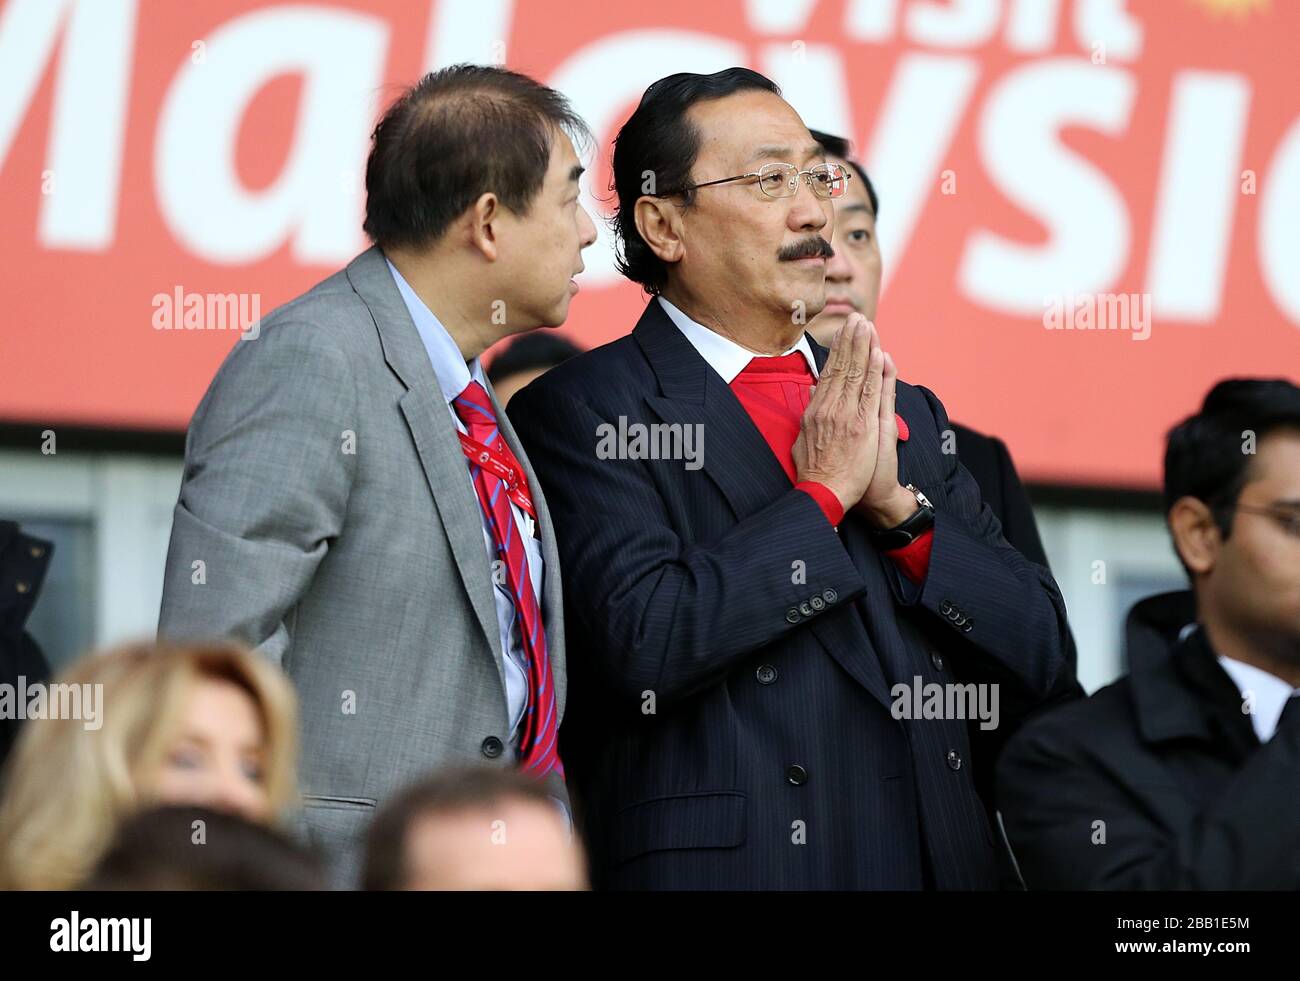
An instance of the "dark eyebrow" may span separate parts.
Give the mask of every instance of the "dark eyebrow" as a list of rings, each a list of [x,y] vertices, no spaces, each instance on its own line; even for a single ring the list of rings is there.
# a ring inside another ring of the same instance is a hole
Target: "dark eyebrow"
[[[575,164],[570,170],[568,178],[569,182],[577,182],[581,176],[585,172],[585,168],[579,164]]]
[[[1293,510],[1300,511],[1300,499],[1287,499],[1285,500],[1279,500],[1272,502],[1270,506],[1276,508],[1283,508]]]

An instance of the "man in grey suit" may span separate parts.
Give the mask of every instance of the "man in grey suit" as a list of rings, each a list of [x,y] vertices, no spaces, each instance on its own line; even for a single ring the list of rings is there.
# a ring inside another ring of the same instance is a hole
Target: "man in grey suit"
[[[321,284],[267,316],[256,339],[241,340],[226,359],[191,421],[166,570],[159,632],[170,637],[233,636],[255,646],[289,673],[301,700],[303,832],[330,859],[337,883],[355,882],[366,827],[377,804],[426,771],[454,762],[517,763],[568,804],[554,740],[565,698],[562,602],[553,527],[539,483],[479,365],[479,354],[504,336],[564,322],[594,225],[577,200],[581,168],[573,144],[590,136],[563,96],[526,77],[501,68],[460,65],[427,76],[391,105],[374,132],[367,170],[366,232],[376,244]]]

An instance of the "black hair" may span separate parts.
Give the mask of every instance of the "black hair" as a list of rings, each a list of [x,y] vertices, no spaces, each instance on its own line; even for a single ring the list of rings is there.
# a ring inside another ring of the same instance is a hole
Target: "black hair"
[[[221,811],[192,806],[165,806],[148,809],[125,820],[88,881],[81,887],[89,890],[138,891],[174,890],[193,891],[288,891],[323,890],[328,887],[319,859],[277,831]]]
[[[1247,438],[1256,446],[1269,434],[1284,427],[1300,430],[1300,387],[1285,379],[1227,379],[1216,384],[1207,395],[1199,412],[1175,426],[1168,434],[1164,465],[1164,498],[1166,514],[1177,500],[1188,495],[1208,505],[1225,540],[1229,536],[1234,509],[1241,491],[1248,481],[1251,453],[1247,451]]]
[[[366,172],[367,203],[364,230],[380,248],[422,248],[434,243],[483,193],[494,192],[507,208],[524,215],[544,183],[556,132],[567,133],[578,145],[590,144],[590,132],[564,96],[526,76],[501,67],[458,64],[427,75],[404,92],[386,111],[374,130]]]
[[[695,104],[749,90],[763,90],[780,96],[780,87],[764,76],[747,68],[733,67],[708,75],[680,72],[652,83],[615,139],[612,164],[613,186],[617,196],[617,208],[611,221],[616,241],[616,261],[619,271],[652,295],[659,293],[667,280],[667,268],[641,237],[635,222],[635,203],[644,194],[662,196],[681,194],[687,207],[694,201],[694,192],[686,190],[701,144],[701,136],[687,117],[688,110]],[[653,182],[653,190],[646,190],[648,180]]]
[[[564,338],[543,330],[538,330],[521,335],[511,342],[495,357],[487,371],[487,377],[494,384],[513,374],[540,369],[550,369],[582,352],[581,348]]]
[[[863,165],[850,155],[851,145],[848,139],[810,128],[810,134],[823,148],[827,155],[836,157],[844,161],[855,173],[856,178],[863,182],[871,207],[873,217],[879,218],[879,204],[876,190]]]

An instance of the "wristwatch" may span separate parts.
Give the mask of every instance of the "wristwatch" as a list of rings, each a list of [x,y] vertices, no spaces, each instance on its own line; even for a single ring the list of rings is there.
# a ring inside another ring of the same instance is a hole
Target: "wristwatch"
[[[900,524],[892,528],[870,531],[870,539],[874,547],[881,551],[889,551],[907,546],[926,531],[933,527],[935,510],[928,498],[916,487],[910,483],[904,488],[914,495],[918,504],[918,510]]]

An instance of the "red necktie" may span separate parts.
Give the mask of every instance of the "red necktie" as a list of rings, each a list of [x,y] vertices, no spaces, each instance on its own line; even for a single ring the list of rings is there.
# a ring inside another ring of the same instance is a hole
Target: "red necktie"
[[[791,451],[799,433],[801,418],[811,399],[811,386],[818,383],[803,353],[795,351],[785,355],[772,357],[755,357],[732,381],[730,387],[770,446],[793,484],[797,480]],[[900,441],[906,441],[909,436],[908,428],[902,417],[896,414]]]
[[[512,499],[536,520],[525,473],[501,435],[487,391],[473,379],[452,405],[478,447],[463,444],[480,505],[489,522],[498,552],[505,561],[508,584],[520,622],[524,654],[527,658],[528,696],[520,742],[520,768],[541,777],[553,770],[564,773],[558,754],[556,704],[542,618],[532,583],[522,532],[517,528],[511,508]]]
[[[799,432],[801,417],[810,400],[812,387],[816,382],[804,354],[796,351],[779,357],[755,357],[733,380],[730,387],[767,441],[793,484],[797,481],[791,450]]]

